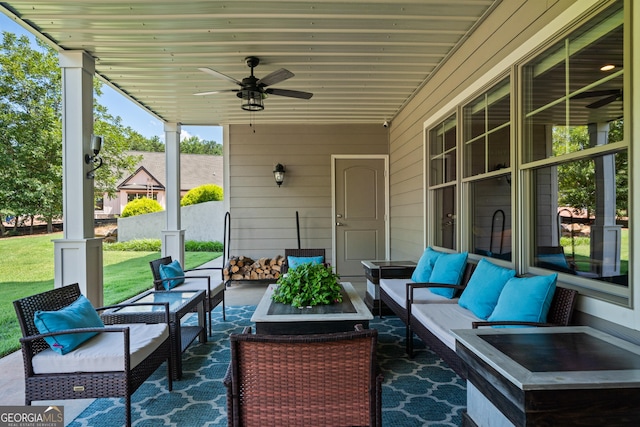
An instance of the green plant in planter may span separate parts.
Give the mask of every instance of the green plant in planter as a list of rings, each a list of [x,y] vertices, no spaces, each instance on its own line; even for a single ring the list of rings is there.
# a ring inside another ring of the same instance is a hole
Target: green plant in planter
[[[286,304],[290,304],[295,307],[302,307],[320,305],[325,305],[342,302],[341,287],[339,281],[340,277],[332,271],[332,269],[321,264],[306,263],[289,270],[286,275],[281,276],[277,281],[278,286],[271,297],[274,301]]]

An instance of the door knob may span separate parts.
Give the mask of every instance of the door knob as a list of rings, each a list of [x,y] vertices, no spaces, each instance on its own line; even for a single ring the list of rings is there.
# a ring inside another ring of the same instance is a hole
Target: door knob
[[[336,217],[338,218],[342,218],[342,214],[337,214]]]
[[[339,222],[336,222],[336,226],[343,226],[343,223]]]

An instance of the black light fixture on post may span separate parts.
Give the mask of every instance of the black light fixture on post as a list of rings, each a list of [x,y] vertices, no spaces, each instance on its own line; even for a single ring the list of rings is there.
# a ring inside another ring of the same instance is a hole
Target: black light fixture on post
[[[87,172],[86,177],[88,179],[94,179],[95,175],[95,171],[103,165],[103,161],[101,157],[98,156],[103,142],[103,136],[92,135],[91,140],[91,148],[92,154],[85,154],[85,163],[88,164],[94,163],[95,167],[91,171]]]
[[[275,167],[273,171],[274,177],[276,182],[279,188],[281,186],[284,180],[285,172],[285,168],[282,164],[278,163]]]

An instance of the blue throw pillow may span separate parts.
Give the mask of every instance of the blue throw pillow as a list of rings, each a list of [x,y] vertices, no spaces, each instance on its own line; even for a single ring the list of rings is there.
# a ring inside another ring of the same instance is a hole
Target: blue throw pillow
[[[460,306],[469,310],[475,315],[482,319],[487,319],[493,312],[499,297],[506,283],[515,276],[515,270],[505,268],[498,266],[483,258],[479,262],[473,274],[463,292],[458,302]]]
[[[432,272],[434,266],[436,261],[440,256],[444,254],[443,252],[435,251],[431,247],[427,247],[423,253],[410,279],[415,282],[429,282]]]
[[[454,285],[459,285],[465,268],[468,254],[466,252],[456,254],[445,254],[439,257],[436,261],[429,279],[429,283],[436,283]],[[432,293],[449,298],[453,298],[457,291],[457,289],[449,288],[431,288],[429,289]]]
[[[184,278],[185,273],[180,265],[179,261],[175,260],[168,264],[160,265],[159,270],[159,274],[161,279],[169,279],[177,277],[182,277],[178,279],[163,281],[163,285],[166,290],[172,289],[179,285],[184,283],[185,279]]]
[[[34,322],[39,332],[42,333],[55,332],[68,329],[99,327],[105,327],[98,314],[88,299],[82,295],[78,299],[68,306],[56,311],[36,311],[34,315]],[[97,332],[86,332],[88,333],[68,334],[44,338],[51,348],[58,353],[64,355],[78,347],[81,344],[97,334]]]
[[[501,293],[496,306],[493,312],[487,320],[492,321],[507,321],[511,320],[515,321],[546,322],[547,316],[556,287],[557,278],[557,274],[545,276],[540,276],[521,278],[513,278],[508,281]]]
[[[309,263],[316,264],[320,264],[324,263],[324,257],[322,256],[298,257],[294,256],[288,256],[287,260],[288,264],[288,268],[291,269],[296,268],[297,266]]]

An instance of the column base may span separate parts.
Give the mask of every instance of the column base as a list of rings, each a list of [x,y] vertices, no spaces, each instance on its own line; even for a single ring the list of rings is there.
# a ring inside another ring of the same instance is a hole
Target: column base
[[[103,292],[103,269],[102,238],[87,238],[85,239],[66,239],[54,240],[54,284],[56,288],[75,283],[79,284],[82,294],[86,296],[96,308],[104,305]]]
[[[162,246],[162,257],[171,256],[173,260],[178,260],[184,269],[184,242],[185,230],[164,230],[161,232]]]

